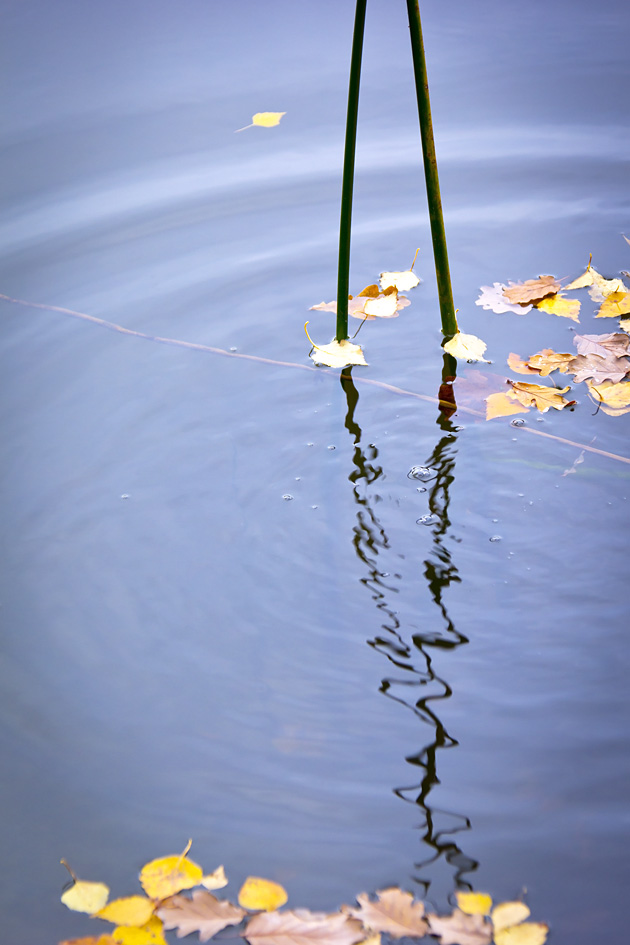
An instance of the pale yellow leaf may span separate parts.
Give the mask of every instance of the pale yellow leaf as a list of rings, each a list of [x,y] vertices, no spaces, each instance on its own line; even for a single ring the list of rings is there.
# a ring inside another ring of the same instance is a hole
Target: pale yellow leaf
[[[574,403],[576,401],[567,401],[561,396],[570,390],[569,386],[563,389],[559,389],[540,385],[531,384],[524,382],[512,382],[512,390],[518,400],[525,406],[535,405],[540,412],[546,412],[552,407],[559,410]]]
[[[568,291],[575,290],[593,285],[594,278],[599,275],[591,266],[589,262],[589,265],[584,273],[566,286],[564,290]]]
[[[381,945],[381,933],[374,933],[367,938],[361,941],[358,945]]]
[[[276,910],[287,902],[288,896],[286,890],[279,884],[261,877],[249,876],[239,891],[238,899],[240,906],[250,910],[263,910],[269,912]]]
[[[484,361],[490,364],[483,356],[487,346],[485,342],[479,338],[473,335],[457,332],[443,347],[449,354],[458,359],[470,361]]]
[[[528,407],[524,406],[515,400],[512,394],[507,392],[492,393],[485,399],[486,403],[486,420],[509,415],[529,412]]]
[[[396,271],[384,272],[380,274],[380,284],[382,291],[393,286],[399,291],[407,291],[417,286],[421,281],[412,270],[406,270],[404,271]]]
[[[153,913],[154,903],[146,897],[136,895],[113,900],[94,914],[119,926],[143,926],[148,922]]]
[[[457,903],[460,910],[469,915],[489,915],[492,905],[492,898],[487,894],[481,893],[457,891],[456,894]]]
[[[627,333],[630,333],[630,318],[621,318],[619,324],[620,328]]]
[[[107,902],[109,895],[109,889],[104,883],[79,880],[61,895],[61,900],[70,910],[90,914],[97,913]]]
[[[229,884],[223,867],[221,864],[213,873],[203,876],[200,883],[207,889],[210,890],[223,888]]]
[[[607,381],[601,384],[596,385],[587,381],[587,385],[595,402],[601,404],[601,409],[609,415],[614,416],[621,415],[630,412],[630,382],[624,382],[614,383]]]
[[[153,899],[162,899],[199,884],[203,876],[202,868],[182,854],[178,854],[153,860],[145,865],[140,872],[140,882],[148,896]]]
[[[593,284],[589,289],[589,294],[593,301],[598,302],[603,302],[610,295],[617,292],[628,293],[628,288],[620,278],[606,279],[596,272]]]
[[[498,904],[492,911],[491,914],[495,937],[497,932],[505,928],[519,924],[529,917],[530,911],[525,903],[518,901],[509,901]]]
[[[283,111],[284,112],[263,112],[255,113],[252,118],[252,124],[256,126],[265,127],[273,127],[279,125],[281,118],[287,113]]]
[[[392,294],[380,297],[381,298],[369,299],[365,302],[363,309],[366,316],[371,317],[381,317],[388,318],[395,317],[398,311],[397,298],[396,294]]]
[[[494,938],[495,945],[542,945],[546,942],[548,931],[548,926],[543,923],[527,923],[509,927],[495,933]]]
[[[580,301],[576,299],[568,299],[558,294],[554,294],[535,303],[535,307],[543,311],[563,317],[567,317],[574,321],[579,322]]]
[[[148,923],[140,927],[130,926],[119,926],[112,932],[111,936],[116,945],[168,945],[163,935],[163,924],[157,916],[152,916]]]
[[[630,313],[630,292],[615,291],[608,295],[595,316],[598,318],[607,317],[618,317]]]
[[[521,374],[529,375],[534,374],[539,375],[539,371],[534,369],[528,362],[522,360],[518,354],[514,353],[510,353],[507,360],[508,366],[514,371]]]
[[[357,365],[366,366],[367,362],[365,361],[361,347],[353,343],[346,339],[339,342],[334,340],[327,345],[321,346],[314,345],[312,350],[309,356],[316,364],[328,366],[334,368],[342,368],[348,366]]]

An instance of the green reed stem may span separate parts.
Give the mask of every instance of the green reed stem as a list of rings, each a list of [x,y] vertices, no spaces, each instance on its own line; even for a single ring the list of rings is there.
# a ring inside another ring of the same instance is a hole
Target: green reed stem
[[[354,27],[350,71],[341,202],[338,272],[337,303],[336,340],[340,341],[348,338],[348,308],[351,223],[358,110],[361,63],[367,0],[357,0]]]
[[[453,299],[443,218],[432,122],[426,64],[418,0],[407,0],[408,13],[419,116],[425,175],[440,308],[443,334],[448,338],[458,331]]]

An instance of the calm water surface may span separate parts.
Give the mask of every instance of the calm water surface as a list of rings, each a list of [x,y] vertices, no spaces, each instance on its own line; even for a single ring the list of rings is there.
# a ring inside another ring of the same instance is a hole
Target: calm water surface
[[[2,302],[3,573],[2,578],[3,930],[12,945],[88,935],[91,923],[58,903],[64,855],[82,877],[107,880],[115,894],[130,893],[141,863],[195,841],[193,853],[209,870],[224,862],[234,888],[250,872],[285,883],[292,904],[331,910],[360,892],[399,883],[444,910],[455,888],[475,887],[509,899],[526,887],[536,917],[550,922],[557,943],[621,942],[629,831],[627,560],[630,465],[530,430],[628,457],[628,418],[596,413],[580,386],[574,411],[528,418],[523,428],[465,413],[440,421],[435,403],[364,383],[365,377],[433,398],[441,380],[440,334],[403,2],[376,0],[369,4],[361,110],[351,283],[356,291],[386,269],[407,267],[419,245],[421,285],[400,318],[361,330],[369,366],[342,382],[336,374],[231,358],[135,338],[57,312]],[[4,0],[5,109],[2,127],[1,292],[11,297],[83,312],[133,330],[309,366],[303,321],[320,341],[332,336],[333,316],[307,308],[335,295],[336,235],[353,3],[233,2],[206,0],[89,3]],[[499,316],[474,306],[479,285],[551,272],[573,279],[589,259],[609,277],[630,268],[628,179],[627,10],[621,2],[431,3],[422,4],[455,297],[462,328],[485,338],[493,366],[463,366],[465,378],[504,373],[509,351],[572,350],[573,324],[540,312]],[[258,110],[286,110],[279,128],[232,134]],[[614,331],[585,299],[581,331]],[[427,481],[407,477],[413,465],[432,469]]]

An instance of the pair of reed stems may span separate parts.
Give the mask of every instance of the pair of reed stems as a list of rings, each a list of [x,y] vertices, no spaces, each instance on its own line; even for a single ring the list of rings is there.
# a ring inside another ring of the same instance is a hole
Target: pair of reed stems
[[[453,301],[434,141],[424,48],[418,0],[407,0],[408,13],[424,166],[442,326],[446,340],[458,331]],[[336,340],[341,341],[348,338],[348,303],[352,205],[361,65],[367,0],[357,0],[354,27],[350,73],[342,187],[338,274]]]

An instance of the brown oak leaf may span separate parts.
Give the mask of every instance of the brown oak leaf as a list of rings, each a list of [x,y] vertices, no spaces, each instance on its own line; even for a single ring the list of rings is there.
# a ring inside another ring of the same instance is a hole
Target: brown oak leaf
[[[546,297],[558,293],[561,288],[561,284],[552,276],[540,276],[534,280],[527,280],[523,283],[511,283],[509,288],[503,290],[503,295],[509,302],[523,304],[533,303]]]
[[[428,927],[424,914],[424,905],[419,901],[414,902],[412,894],[396,888],[389,888],[376,893],[378,898],[376,902],[371,901],[366,892],[356,896],[360,908],[344,906],[343,911],[357,918],[367,927],[374,931],[385,932],[396,938],[405,936],[422,937],[427,933]]]
[[[574,337],[574,342],[580,355],[596,354],[605,358],[611,354],[617,357],[622,357],[625,355],[630,355],[630,336],[621,332],[596,335],[584,335],[576,334]]]
[[[192,899],[179,895],[168,898],[155,912],[163,922],[165,929],[177,929],[177,936],[182,937],[196,931],[199,931],[199,940],[204,943],[226,926],[240,923],[246,914],[245,910],[238,907],[226,900],[219,900],[206,890],[198,889],[192,893]]]
[[[431,914],[427,916],[429,922],[431,934],[439,936],[442,945],[488,945],[492,938],[493,926],[480,915],[468,915],[456,908],[451,916],[441,917]]]
[[[630,360],[626,357],[621,358],[610,355],[606,358],[600,356],[596,354],[589,355],[579,355],[572,360],[568,366],[568,372],[572,374],[576,383],[591,379],[594,384],[599,384],[607,380],[618,383],[630,372]]]
[[[252,945],[355,945],[366,938],[366,932],[360,921],[341,913],[315,913],[305,909],[297,909],[283,912],[268,912],[255,915],[249,921],[242,936]]]

